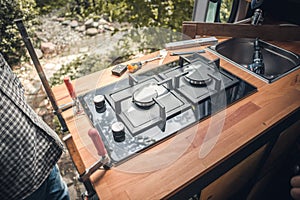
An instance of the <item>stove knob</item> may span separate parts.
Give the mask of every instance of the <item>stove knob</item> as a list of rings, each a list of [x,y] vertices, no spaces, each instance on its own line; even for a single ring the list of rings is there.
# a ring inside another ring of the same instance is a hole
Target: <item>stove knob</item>
[[[105,99],[103,95],[96,95],[93,100],[95,105],[96,110],[102,110],[105,106]]]
[[[111,127],[114,139],[117,142],[121,142],[125,140],[125,127],[123,123],[121,122],[117,122],[113,123]]]

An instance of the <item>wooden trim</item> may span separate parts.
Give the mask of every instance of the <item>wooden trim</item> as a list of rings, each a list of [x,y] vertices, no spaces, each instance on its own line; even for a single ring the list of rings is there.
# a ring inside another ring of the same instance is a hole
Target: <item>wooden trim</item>
[[[182,27],[183,39],[188,39],[195,38],[197,30],[196,27],[197,29],[197,25],[195,24],[184,24]]]
[[[81,175],[85,173],[85,166],[83,162],[81,157],[80,156],[79,152],[75,144],[71,134],[69,134],[63,138],[63,142],[64,141],[69,152],[71,158],[74,164],[76,169],[80,175]]]
[[[191,38],[195,38],[196,35],[205,36],[218,36],[235,37],[254,38],[258,38],[266,40],[287,41],[300,41],[300,26],[291,26],[269,25],[261,25],[255,26],[247,24],[240,24],[218,23],[212,23],[198,22],[186,21],[183,22],[182,31],[186,38],[190,37]]]

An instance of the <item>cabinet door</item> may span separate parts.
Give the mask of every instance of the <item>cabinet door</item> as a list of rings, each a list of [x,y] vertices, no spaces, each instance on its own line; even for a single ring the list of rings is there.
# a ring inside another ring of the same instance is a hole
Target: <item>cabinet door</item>
[[[244,160],[217,179],[201,191],[200,200],[223,200],[227,199],[234,194],[240,190],[254,175],[256,171],[256,167],[261,159],[264,151],[267,145],[264,145],[259,149]]]
[[[299,137],[300,133],[300,120],[281,133],[272,150],[264,166],[260,175],[262,176],[268,172],[273,167],[275,163],[279,163],[283,161],[284,156],[286,156],[289,151],[296,143],[296,139]]]
[[[296,145],[296,140],[300,135],[300,121],[299,121],[290,126],[289,128],[282,132],[274,146],[266,162],[259,175],[259,178],[255,186],[254,186],[247,199],[251,200],[252,199],[257,199],[261,198],[261,196],[265,191],[267,185],[269,185],[273,178],[278,176],[278,172],[283,165],[286,157],[293,146],[294,145]]]

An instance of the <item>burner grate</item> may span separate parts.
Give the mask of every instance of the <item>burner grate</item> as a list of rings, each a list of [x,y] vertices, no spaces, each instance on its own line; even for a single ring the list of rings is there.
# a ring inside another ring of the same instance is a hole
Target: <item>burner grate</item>
[[[168,85],[168,82],[161,84],[161,80],[156,76],[154,76],[143,81],[139,81],[134,87],[129,87],[107,95],[106,96],[110,104],[114,107],[118,117],[125,125],[129,131],[133,135],[137,135],[142,132],[154,126],[160,125],[165,123],[160,110],[163,108],[167,119],[168,119],[179,113],[191,108],[190,104],[184,99],[179,95],[175,91],[169,90],[170,85]],[[154,86],[160,87],[160,95],[155,95],[155,101],[149,105],[143,106],[137,105],[133,99],[134,95],[136,91],[140,91],[141,88],[148,87],[149,85]],[[115,106],[119,104],[121,106]]]
[[[156,68],[140,74],[100,88],[79,96],[79,100],[91,122],[99,132],[113,162],[117,164],[131,157],[154,144],[167,138],[191,125],[196,123],[257,90],[256,88],[219,67],[219,60],[211,61],[197,54],[185,58],[181,58],[178,62],[173,62]],[[160,88],[159,91],[150,93],[149,98],[146,102],[151,101],[151,105],[144,106],[136,105],[135,100],[143,101],[143,98],[133,98],[135,92],[150,85],[155,89]],[[117,122],[123,124],[125,137],[120,140],[115,140],[112,125]],[[105,98],[105,109],[98,110],[93,100],[96,95],[103,95]],[[188,80],[188,78],[198,81],[197,74],[202,76],[200,82],[204,79],[204,84],[195,84]],[[193,70],[197,70],[195,74],[188,74]],[[190,67],[191,70],[183,70]]]

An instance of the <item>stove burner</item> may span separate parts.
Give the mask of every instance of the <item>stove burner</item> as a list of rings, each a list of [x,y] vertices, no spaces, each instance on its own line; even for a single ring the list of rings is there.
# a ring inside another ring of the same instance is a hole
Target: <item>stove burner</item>
[[[157,84],[153,83],[149,83],[145,85],[144,85],[136,90],[133,94],[132,99],[135,104],[140,107],[146,108],[151,106],[156,103],[155,102],[153,99],[158,97],[168,92],[166,88],[162,86],[158,86]]]
[[[183,71],[186,72],[190,72],[186,75],[185,76],[185,80],[189,82],[190,84],[200,86],[204,86],[210,83],[212,79],[210,75],[209,77],[210,72],[211,74],[212,72],[209,68],[200,66],[190,65],[186,67],[185,67]]]
[[[191,56],[185,57],[180,57],[179,61],[173,62],[119,81],[89,92],[78,97],[86,114],[101,136],[111,158],[114,164],[118,164],[151,146],[175,134],[215,113],[236,101],[256,91],[256,88],[225,70],[219,66],[219,59],[211,61],[197,53]],[[97,110],[103,106],[104,110],[100,112]],[[138,138],[147,138],[145,141]]]

